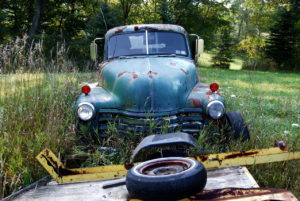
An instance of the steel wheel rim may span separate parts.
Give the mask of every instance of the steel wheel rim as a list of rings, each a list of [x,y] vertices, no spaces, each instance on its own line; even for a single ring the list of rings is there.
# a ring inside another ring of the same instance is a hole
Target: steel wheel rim
[[[148,176],[164,176],[176,174],[183,172],[189,169],[192,165],[192,164],[187,161],[179,160],[167,160],[163,161],[155,161],[139,168],[138,172],[143,175]]]

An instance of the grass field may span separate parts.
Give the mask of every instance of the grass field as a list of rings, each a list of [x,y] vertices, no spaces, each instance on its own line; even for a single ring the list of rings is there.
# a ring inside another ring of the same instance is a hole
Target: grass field
[[[60,74],[47,73],[31,74],[14,74],[0,75],[0,198],[21,187],[29,184],[46,174],[34,159],[35,155],[44,148],[48,147],[63,156],[71,156],[77,154],[80,150],[75,141],[73,104],[80,92],[80,87],[84,81],[92,82],[97,80],[97,73],[79,73],[75,72]],[[243,150],[251,148],[260,148],[273,146],[274,140],[286,140],[289,149],[300,149],[300,127],[296,127],[300,122],[300,75],[292,73],[262,72],[213,69],[206,67],[199,67],[200,79],[205,83],[216,82],[220,84],[220,92],[225,98],[228,109],[238,111],[242,113],[249,127],[252,137],[250,142],[244,144],[232,142],[227,150]],[[291,190],[300,199],[300,161],[295,161],[270,164],[258,165],[248,167],[260,186],[283,188]],[[109,156],[99,154],[101,158],[90,158],[85,164],[97,164],[99,160],[109,162]],[[206,147],[208,152],[215,152],[214,148]]]
[[[251,148],[260,148],[272,146],[275,140],[286,140],[289,149],[294,150],[300,150],[300,74],[287,73],[267,72],[243,71],[214,69],[205,67],[200,68],[200,76],[205,83],[218,82],[221,87],[220,92],[225,98],[227,104],[228,110],[233,110],[241,112],[249,127],[252,137],[250,142],[243,145],[232,143],[229,150],[241,150]],[[278,163],[258,165],[248,167],[261,187],[266,187],[284,188],[291,190],[300,199],[300,161],[291,161]]]
[[[213,54],[208,52],[204,52],[201,56],[198,61],[199,62],[201,66],[211,66],[212,64],[212,60]],[[230,64],[230,69],[233,70],[240,70],[242,69],[243,61],[243,60],[237,57],[234,57],[232,62]]]

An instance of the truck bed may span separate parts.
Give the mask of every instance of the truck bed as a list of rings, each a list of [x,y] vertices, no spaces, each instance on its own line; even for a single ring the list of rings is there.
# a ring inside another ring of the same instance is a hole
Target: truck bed
[[[25,192],[21,192],[18,196],[13,197],[8,200],[29,201],[85,201],[124,200],[130,200],[127,190],[125,185],[105,189],[101,188],[106,184],[111,183],[113,180],[97,180],[99,181],[80,182],[74,183],[58,184],[54,181],[49,181],[46,185],[33,188]],[[211,190],[227,188],[255,188],[259,187],[255,180],[249,172],[246,167],[237,166],[235,167],[231,167],[212,170],[208,170],[208,178],[206,186],[204,190]],[[113,181],[117,181],[121,179],[114,179]]]

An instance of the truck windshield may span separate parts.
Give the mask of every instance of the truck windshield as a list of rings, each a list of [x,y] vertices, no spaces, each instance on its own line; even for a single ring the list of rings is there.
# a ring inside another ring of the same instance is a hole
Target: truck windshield
[[[125,34],[115,35],[110,38],[108,44],[108,59],[121,56],[146,55],[166,55],[173,54],[177,55],[188,56],[188,52],[186,42],[184,35],[179,33],[169,32],[149,32],[138,32]]]

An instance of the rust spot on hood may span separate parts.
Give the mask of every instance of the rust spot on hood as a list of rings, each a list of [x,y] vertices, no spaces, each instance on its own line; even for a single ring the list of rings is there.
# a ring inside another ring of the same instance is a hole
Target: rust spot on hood
[[[150,70],[147,74],[151,79],[153,76],[153,75],[156,76],[159,74],[156,72],[154,72]]]
[[[124,75],[126,74],[130,74],[131,75],[133,79],[137,79],[138,78],[138,74],[137,74],[133,72],[123,71],[125,72],[122,72],[118,74],[118,78],[119,78]]]
[[[133,79],[139,78],[138,77],[138,75],[134,73],[132,73],[132,75]]]
[[[192,98],[187,101],[189,101],[196,107],[201,107],[201,104],[199,99],[196,99]]]
[[[118,77],[124,76],[123,75],[129,72],[125,71],[120,73],[119,72]]]
[[[211,91],[209,91],[205,93],[207,94],[205,95],[211,95],[215,93]]]
[[[191,91],[196,92],[197,92],[201,90],[201,89],[208,88],[209,88],[209,86],[205,86],[201,85],[199,86],[193,87],[195,88]]]

